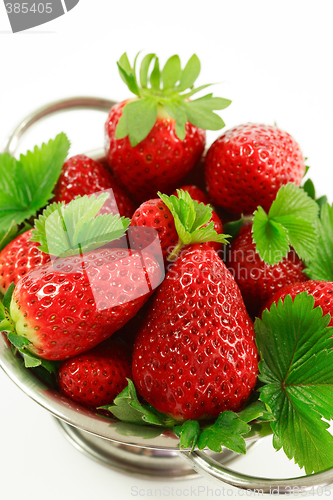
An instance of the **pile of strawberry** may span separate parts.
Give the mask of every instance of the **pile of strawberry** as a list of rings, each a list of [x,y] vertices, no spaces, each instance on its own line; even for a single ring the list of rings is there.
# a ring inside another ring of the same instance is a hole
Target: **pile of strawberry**
[[[333,298],[333,209],[324,197],[316,200],[312,181],[301,182],[307,170],[300,147],[292,137],[275,126],[246,124],[227,131],[212,144],[204,158],[205,130],[220,130],[225,124],[214,111],[226,108],[231,102],[210,94],[193,100],[194,94],[208,86],[192,88],[200,72],[200,62],[194,54],[182,70],[178,55],[170,58],[161,70],[155,53],[141,59],[140,83],[125,53],[118,62],[119,73],[135,97],[112,107],[105,125],[106,160],[101,163],[82,155],[65,160],[70,146],[64,134],[16,159],[7,154],[0,155],[0,291],[4,298],[0,306],[0,329],[28,368],[49,371],[63,395],[85,406],[106,411],[124,422],[173,429],[183,448],[221,450],[223,446],[245,454],[245,437],[255,429],[274,434],[274,444],[309,473],[333,466],[333,439],[324,420],[333,418],[332,324]]]

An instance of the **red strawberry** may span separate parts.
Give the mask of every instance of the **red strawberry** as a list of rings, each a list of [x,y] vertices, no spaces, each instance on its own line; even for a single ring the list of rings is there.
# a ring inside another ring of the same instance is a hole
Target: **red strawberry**
[[[288,294],[294,299],[296,295],[302,292],[306,292],[314,297],[315,301],[314,307],[322,307],[323,315],[330,314],[332,318],[328,326],[333,326],[333,282],[311,280],[306,282],[291,284],[277,292],[266,302],[261,311],[260,316],[266,308],[270,309],[271,306],[275,301],[276,305],[281,297],[282,302]]]
[[[59,259],[53,264],[47,264],[29,272],[26,277],[19,281],[14,291],[10,309],[10,313],[15,325],[16,333],[28,339],[32,344],[27,348],[42,359],[62,360],[90,349],[110,336],[136,314],[159,283],[161,278],[161,270],[153,257],[145,256],[145,268],[139,253],[124,249],[100,249],[86,254]]]
[[[40,266],[50,261],[50,256],[39,250],[39,243],[29,241],[32,235],[31,230],[29,230],[16,238],[3,249],[0,254],[0,292],[4,294],[11,283],[17,284],[18,280],[27,274],[30,270]]]
[[[118,213],[122,216],[131,217],[135,208],[133,203],[129,197],[119,185],[106,168],[102,164],[83,155],[77,155],[67,160],[64,165],[55,190],[55,195],[54,202],[63,202],[68,203],[78,196],[82,196],[91,194],[112,188],[116,204],[113,199],[107,208],[104,206],[101,213]]]
[[[221,411],[228,410],[238,411],[249,397],[256,383],[258,369],[257,352],[254,337],[254,330],[237,285],[217,253],[208,246],[204,244],[191,246],[184,250],[172,267],[155,295],[152,306],[136,339],[133,355],[133,379],[141,395],[159,411],[164,412],[180,420],[217,416]]]
[[[205,170],[207,189],[213,203],[233,213],[251,214],[259,205],[267,212],[275,198],[280,187],[289,182],[299,185],[305,172],[304,158],[299,146],[290,135],[274,126],[250,124],[240,125],[228,131],[215,141],[208,151],[205,162]]]
[[[225,126],[220,117],[212,113],[212,109],[225,109],[231,102],[220,98],[212,98],[211,94],[197,100],[188,99],[197,92],[192,87],[200,71],[200,62],[194,54],[182,72],[179,57],[175,55],[169,59],[160,73],[159,61],[155,54],[149,54],[143,59],[140,71],[141,88],[137,82],[135,66],[131,67],[127,55],[123,54],[118,63],[120,75],[130,90],[136,97],[115,105],[111,110],[105,126],[105,146],[108,163],[117,180],[140,202],[156,197],[158,190],[170,193],[191,170],[200,159],[205,147],[205,129],[209,123],[215,131]],[[149,67],[154,61],[154,68],[149,77]],[[188,93],[183,93],[187,89],[193,89]]]
[[[245,304],[250,315],[255,316],[266,301],[276,292],[287,285],[308,280],[308,278],[303,272],[305,266],[295,253],[293,249],[290,250],[287,257],[277,264],[270,266],[264,262],[256,251],[256,247],[252,238],[252,225],[247,225],[242,228],[238,236],[231,242],[228,253],[228,268],[233,275],[241,291]]]
[[[147,246],[151,242],[152,236],[151,228],[155,229],[158,234],[165,263],[168,257],[179,243],[181,236],[177,231],[175,223],[175,217],[184,215],[173,202],[173,198],[165,195],[161,195],[162,199],[158,198],[143,203],[135,212],[132,218],[131,226],[136,227],[144,227],[145,231],[133,231],[133,235],[137,241],[137,249],[141,249],[143,246]],[[215,234],[222,235],[223,231],[222,223],[216,213],[209,208],[210,212],[210,217],[209,222],[202,225],[201,228],[206,228],[211,221],[215,224],[213,226]],[[189,197],[188,192],[178,190],[177,198],[187,196],[186,200],[187,212],[193,204],[193,199]],[[221,249],[221,241],[218,237],[218,241],[211,241],[209,245],[217,251]]]
[[[197,186],[193,185],[185,185],[178,188],[179,189],[185,191],[189,193],[192,199],[197,201],[200,203],[209,204],[209,200],[206,194],[200,189]],[[172,194],[178,197],[177,191],[176,189]]]
[[[98,407],[104,405],[111,404],[116,396],[126,387],[128,383],[126,379],[132,377],[131,370],[131,357],[129,352],[125,345],[111,340],[107,340],[86,353],[78,355],[62,363],[59,368],[58,377],[59,389],[66,396],[80,404],[89,407]]]

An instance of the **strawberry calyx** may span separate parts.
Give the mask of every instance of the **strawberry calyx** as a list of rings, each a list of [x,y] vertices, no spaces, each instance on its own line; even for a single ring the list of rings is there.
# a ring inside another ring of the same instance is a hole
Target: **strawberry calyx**
[[[223,119],[212,111],[226,109],[231,104],[230,100],[218,97],[213,97],[212,93],[190,101],[191,96],[212,84],[207,84],[194,89],[193,85],[199,75],[201,67],[198,57],[194,54],[182,70],[179,56],[175,55],[169,58],[161,71],[158,57],[152,53],[146,55],[142,60],[140,70],[140,86],[137,79],[136,72],[137,54],[132,68],[126,53],[124,53],[117,63],[120,75],[130,91],[138,97],[126,103],[116,130],[116,138],[121,139],[128,136],[132,147],[140,143],[149,133],[155,124],[159,110],[163,109],[171,119],[175,120],[175,133],[182,142],[186,134],[185,126],[188,121],[198,128],[210,130],[219,130],[225,126]]]
[[[66,205],[62,202],[49,205],[35,222],[31,240],[40,244],[40,250],[48,254],[58,257],[65,257],[80,254],[97,249],[113,240],[120,238],[124,235],[130,223],[130,219],[112,214],[108,214],[98,215],[99,211],[110,196],[110,192],[106,191],[97,196],[93,195],[89,196],[79,196]]]
[[[227,239],[230,235],[222,234],[218,234],[214,227],[214,223],[211,219],[213,210],[211,206],[194,200],[187,191],[177,189],[177,196],[174,195],[168,196],[159,192],[158,195],[169,209],[174,219],[176,230],[179,237],[179,241],[167,259],[171,261],[175,260],[184,246],[192,244],[210,242],[216,242],[224,244],[228,243]]]

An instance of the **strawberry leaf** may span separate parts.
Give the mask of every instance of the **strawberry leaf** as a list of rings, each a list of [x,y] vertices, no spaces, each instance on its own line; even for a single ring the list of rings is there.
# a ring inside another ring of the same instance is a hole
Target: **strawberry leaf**
[[[305,191],[291,182],[281,187],[267,215],[261,206],[254,212],[253,231],[253,239],[256,245],[256,249],[260,256],[267,264],[271,265],[280,262],[283,258],[287,256],[290,246],[292,246],[301,259],[308,259],[314,254],[317,242],[317,235],[315,226],[318,216],[319,207],[315,200],[311,199]]]
[[[119,238],[124,235],[126,230],[130,223],[130,220],[124,217],[120,218],[119,215],[108,214],[98,215],[100,210],[110,195],[108,191],[101,193],[97,198],[95,195],[78,197],[66,205],[62,202],[49,205],[35,223],[35,227],[32,232],[32,236],[31,240],[40,243],[40,250],[48,254],[55,256],[63,256],[73,255],[93,250],[102,246],[111,241]]]
[[[170,210],[174,218],[175,225],[179,238],[179,242],[174,250],[168,259],[173,260],[178,254],[183,246],[196,243],[200,243],[212,241],[223,243],[227,243],[227,235],[218,234],[214,228],[214,223],[210,222],[212,215],[212,206],[204,204],[192,199],[187,191],[177,190],[177,196],[173,195],[169,196],[159,193],[157,194]]]
[[[45,206],[53,195],[52,192],[59,176],[70,145],[66,135],[62,133],[57,136],[54,140],[50,140],[47,144],[43,144],[40,148],[36,146],[32,152],[28,151],[25,155],[21,155],[19,161],[12,157],[7,153],[0,155],[0,233],[2,238],[14,227],[13,224],[19,224],[35,215],[38,210]]]
[[[211,450],[218,453],[222,452],[223,446],[237,453],[246,454],[246,444],[243,435],[247,434],[250,430],[250,426],[242,420],[239,417],[236,413],[229,411],[225,411],[220,414],[215,423],[202,431],[198,439],[197,446],[201,450],[207,447]]]
[[[128,89],[140,98],[127,103],[124,107],[116,129],[116,139],[128,137],[133,148],[148,136],[154,125],[158,116],[158,110],[162,107],[175,122],[175,130],[177,137],[181,140],[185,139],[186,131],[185,126],[188,121],[194,125],[203,129],[220,130],[224,125],[224,121],[212,110],[221,110],[230,105],[231,100],[214,97],[210,94],[189,102],[189,97],[210,85],[203,85],[193,90],[193,85],[200,72],[200,62],[197,56],[193,55],[182,71],[179,56],[175,55],[169,58],[160,72],[159,58],[154,53],[146,55],[142,60],[140,70],[140,77],[141,89],[137,83],[135,65],[131,67],[127,55],[123,54],[117,64],[121,77],[128,87]],[[149,70],[153,64],[153,69],[149,75]],[[181,93],[189,89],[188,93]]]
[[[182,425],[174,427],[174,432],[176,436],[180,438],[179,449],[186,449],[190,448],[192,452],[195,448],[200,434],[200,426],[198,421],[194,420],[186,420]]]
[[[315,199],[315,188],[313,183],[311,179],[307,179],[307,180],[302,187],[303,187],[304,191],[307,193],[310,198]]]
[[[236,238],[238,235],[242,227],[243,223],[243,217],[240,218],[240,219],[226,223],[223,227],[226,234],[230,235],[230,237],[229,241]]]
[[[5,308],[9,310],[12,297],[15,288],[15,284],[13,283],[12,282],[6,291],[6,292],[3,299],[3,304]]]
[[[318,241],[314,252],[310,259],[307,262],[307,266],[305,272],[311,279],[316,280],[333,281],[333,207],[326,203],[322,206],[320,219],[317,220],[316,226],[318,237]]]
[[[129,378],[128,381],[128,385],[115,399],[113,405],[106,405],[99,408],[109,410],[115,417],[124,422],[142,425],[155,425],[164,427],[170,424],[170,417],[167,416],[158,412],[153,408],[147,405],[142,405],[137,398],[135,387],[133,383]]]
[[[275,419],[271,424],[274,435],[274,445],[277,449],[283,448],[289,459],[293,458],[300,467],[304,467],[307,474],[320,471],[333,466],[333,437],[327,430],[329,426],[322,418],[329,420],[333,418],[333,374],[332,370],[333,356],[333,328],[328,327],[330,315],[323,316],[321,308],[314,308],[314,298],[305,292],[295,296],[294,303],[289,295],[284,300],[272,305],[270,311],[265,310],[261,320],[257,319],[255,324],[256,338],[261,358],[259,379],[265,384],[260,390],[260,398],[270,409]]]

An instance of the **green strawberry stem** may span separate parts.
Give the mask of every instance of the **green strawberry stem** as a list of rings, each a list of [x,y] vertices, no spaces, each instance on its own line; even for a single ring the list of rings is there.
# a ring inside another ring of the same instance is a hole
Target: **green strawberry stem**
[[[164,108],[164,112],[175,121],[175,131],[178,138],[184,140],[186,133],[185,126],[188,121],[198,128],[210,130],[219,130],[225,126],[223,119],[212,111],[226,109],[232,101],[208,94],[203,97],[190,101],[191,96],[209,86],[210,84],[193,89],[194,82],[199,75],[201,67],[198,57],[193,55],[182,71],[179,56],[175,55],[169,58],[161,71],[158,57],[154,54],[148,54],[143,58],[140,69],[140,86],[137,81],[136,68],[137,55],[132,68],[130,64],[126,53],[124,53],[118,62],[118,69],[121,77],[131,92],[138,97],[124,106],[116,131],[116,138],[120,139],[128,136],[132,147],[140,143],[149,133],[155,124],[159,108]],[[151,65],[153,69],[149,72]]]
[[[51,204],[45,209],[43,213],[35,222],[35,227],[32,232],[32,236],[31,240],[40,243],[40,250],[46,253],[54,256],[63,257],[79,254],[94,250],[114,240],[122,237],[125,233],[130,223],[130,219],[117,215],[109,214],[97,215],[110,195],[108,192],[103,192],[97,198],[95,195],[78,197],[66,205],[64,202]]]
[[[159,192],[158,195],[169,209],[174,219],[175,225],[179,238],[178,243],[168,257],[167,260],[172,261],[176,259],[184,246],[197,243],[214,242],[218,242],[224,244],[228,243],[227,239],[229,235],[218,234],[214,228],[214,222],[211,221],[212,215],[212,206],[204,204],[192,199],[190,195],[187,191],[177,190],[177,197],[174,195],[168,196]]]

